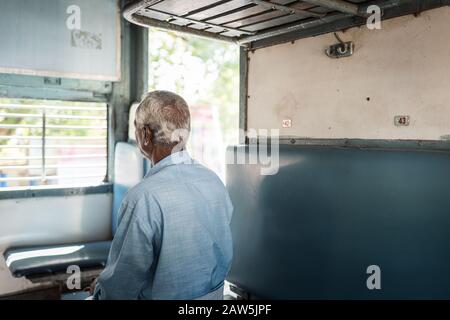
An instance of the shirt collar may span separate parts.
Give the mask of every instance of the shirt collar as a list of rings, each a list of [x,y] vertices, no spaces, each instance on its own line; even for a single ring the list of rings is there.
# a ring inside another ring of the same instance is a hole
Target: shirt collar
[[[164,168],[172,165],[183,164],[192,164],[196,162],[191,158],[189,154],[186,150],[183,150],[178,152],[173,153],[166,157],[161,160],[150,168],[145,176],[145,178],[146,178],[160,171]]]

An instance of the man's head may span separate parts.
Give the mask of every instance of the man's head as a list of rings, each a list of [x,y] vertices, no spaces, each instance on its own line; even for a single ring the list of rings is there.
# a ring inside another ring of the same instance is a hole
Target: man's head
[[[179,151],[185,148],[190,129],[190,115],[188,105],[182,97],[174,93],[167,91],[154,91],[146,94],[140,103],[136,111],[135,123],[136,131],[136,140],[139,147],[144,156],[151,160],[154,164],[170,154],[174,151]]]

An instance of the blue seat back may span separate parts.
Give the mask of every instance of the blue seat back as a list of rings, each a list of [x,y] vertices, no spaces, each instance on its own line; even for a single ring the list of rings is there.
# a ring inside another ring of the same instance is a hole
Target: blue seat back
[[[406,151],[281,145],[280,150],[280,168],[277,175],[261,177],[259,165],[227,165],[227,185],[235,209],[232,221],[234,248],[234,259],[228,279],[255,297],[278,299],[333,299],[450,298],[450,153],[445,152]],[[368,273],[367,268],[373,265],[380,266],[381,290],[367,288]],[[244,146],[229,150],[233,152]]]
[[[113,197],[112,230],[113,235],[115,234],[117,227],[119,217],[118,216],[121,203],[127,191],[141,181],[151,166],[150,162],[142,156],[136,144],[135,137],[135,125],[134,127],[135,114],[139,103],[133,103],[130,107],[129,113],[128,142],[117,142],[115,150],[114,172]]]
[[[137,147],[137,146],[131,143],[120,142],[116,144],[115,153],[114,169],[113,200],[112,229],[114,235],[117,228],[119,209],[124,196],[129,189],[140,182],[144,176],[144,159]]]

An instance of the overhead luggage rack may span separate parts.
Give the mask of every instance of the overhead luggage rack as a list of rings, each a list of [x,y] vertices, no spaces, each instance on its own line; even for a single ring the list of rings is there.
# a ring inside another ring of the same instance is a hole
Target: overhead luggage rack
[[[382,19],[386,19],[422,11],[450,4],[450,0],[378,0],[374,1],[360,0],[345,1],[337,0],[228,0],[126,0],[123,9],[123,15],[129,22],[143,26],[148,26],[188,33],[220,40],[234,42],[249,48],[256,48],[340,30],[365,24],[373,11],[367,9],[376,4],[381,10]]]

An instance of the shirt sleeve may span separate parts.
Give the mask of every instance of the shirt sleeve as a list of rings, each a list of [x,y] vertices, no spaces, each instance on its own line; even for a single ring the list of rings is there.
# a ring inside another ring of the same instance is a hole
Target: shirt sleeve
[[[93,298],[101,300],[106,299],[138,299],[142,289],[146,287],[151,279],[151,271],[152,265],[155,259],[154,255],[156,251],[154,247],[155,239],[155,231],[150,220],[142,217],[148,217],[153,212],[149,212],[152,206],[148,201],[140,201],[133,203],[124,202],[120,209],[119,215],[120,219],[118,227],[112,243],[107,263],[105,268],[99,277],[95,289]]]

